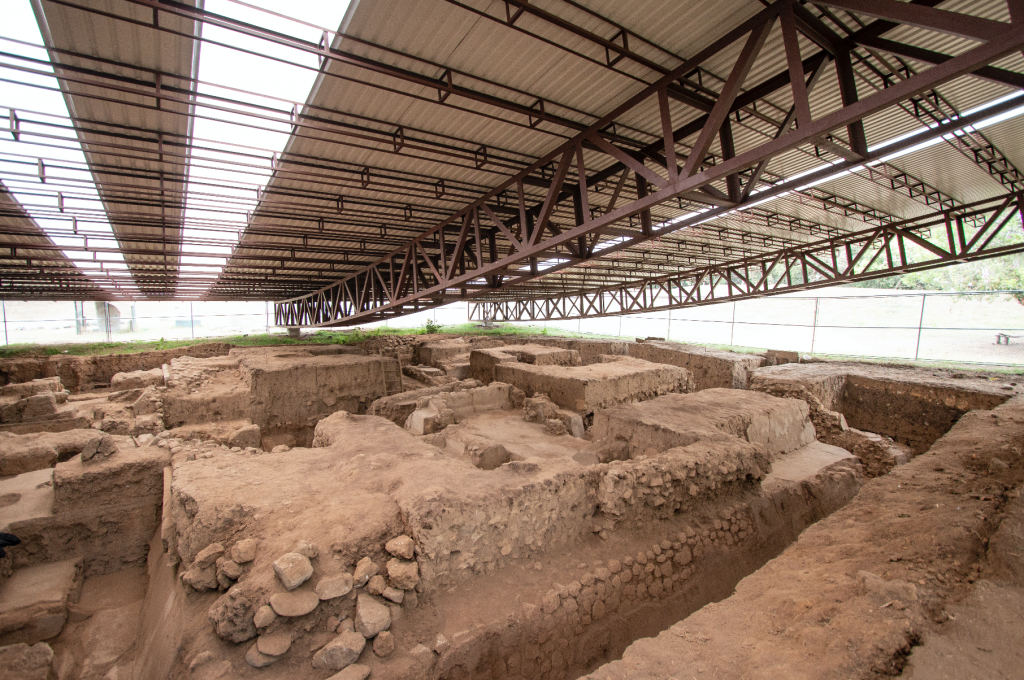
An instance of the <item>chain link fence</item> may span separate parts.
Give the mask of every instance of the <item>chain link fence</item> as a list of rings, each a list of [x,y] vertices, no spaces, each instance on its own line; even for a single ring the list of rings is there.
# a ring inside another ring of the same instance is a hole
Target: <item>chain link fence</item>
[[[272,326],[272,304],[265,302],[79,302],[1,301],[0,307],[3,317],[3,345],[28,343],[39,344],[59,344],[83,342],[123,342],[135,340],[178,340],[284,331]]]
[[[838,287],[825,289],[816,296],[800,293],[663,312],[589,319],[518,324],[576,334],[624,337],[661,337],[680,342],[759,349],[781,349],[821,355],[1019,366],[1024,364],[1024,291],[999,291],[968,293],[901,291]],[[146,302],[128,303],[2,302],[4,344],[186,339],[274,332],[285,331],[273,325],[273,304],[264,302]],[[468,304],[456,303],[366,327],[385,326],[396,328],[422,328],[428,319],[447,326],[467,323]]]

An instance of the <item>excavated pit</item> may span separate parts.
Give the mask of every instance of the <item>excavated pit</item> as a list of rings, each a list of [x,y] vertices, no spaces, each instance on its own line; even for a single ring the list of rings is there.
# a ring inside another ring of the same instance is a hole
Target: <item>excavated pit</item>
[[[1,367],[9,382],[0,391],[0,528],[22,539],[0,562],[0,646],[0,659],[44,665],[60,680],[95,678],[334,678],[432,678],[571,678],[603,670],[641,638],[656,636],[713,602],[732,602],[737,584],[784,558],[812,525],[857,501],[866,478],[886,480],[897,463],[913,465],[968,413],[1004,412],[1016,390],[1003,382],[906,369],[827,363],[763,366],[778,360],[663,342],[632,343],[523,336],[426,339],[384,347],[298,346],[245,349],[225,347],[93,362],[35,361]],[[405,373],[400,390],[391,377]]]

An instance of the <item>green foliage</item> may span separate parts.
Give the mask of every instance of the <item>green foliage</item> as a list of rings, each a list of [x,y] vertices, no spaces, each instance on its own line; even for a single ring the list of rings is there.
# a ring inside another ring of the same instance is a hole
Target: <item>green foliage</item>
[[[1009,255],[946,266],[868,281],[849,284],[855,287],[890,289],[931,290],[965,292],[999,290],[1024,290],[1024,253],[1015,253]],[[1021,243],[1022,237],[1020,222],[1013,222],[1005,226],[989,246],[995,247]],[[910,253],[912,261],[921,261],[925,257],[923,249],[914,245],[914,251]],[[1016,293],[1012,296],[1024,306],[1024,293]]]
[[[442,326],[432,319],[428,319],[424,326],[424,332],[427,334],[436,334],[441,332]]]

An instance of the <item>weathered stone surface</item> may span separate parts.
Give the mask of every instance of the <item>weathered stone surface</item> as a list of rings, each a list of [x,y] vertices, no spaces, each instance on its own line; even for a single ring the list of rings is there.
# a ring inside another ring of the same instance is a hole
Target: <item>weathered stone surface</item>
[[[203,568],[194,567],[183,572],[180,577],[182,582],[193,589],[198,592],[204,592],[218,588],[218,584],[215,567],[210,566]]]
[[[343,573],[338,575],[325,577],[319,580],[314,589],[321,600],[329,600],[346,595],[352,590],[353,584],[353,576],[347,573]]]
[[[353,576],[354,587],[361,587],[365,585],[371,577],[379,573],[379,567],[374,563],[372,559],[368,557],[363,557],[357,564]]]
[[[290,647],[292,642],[291,633],[287,630],[280,630],[272,633],[261,635],[257,640],[257,649],[262,654],[275,657],[281,656],[287,652]]]
[[[313,568],[308,558],[301,554],[293,552],[284,554],[274,562],[273,567],[276,574],[286,589],[293,590],[310,578],[313,573]]]
[[[258,643],[254,643],[248,650],[245,656],[246,663],[255,668],[264,668],[278,661],[281,657],[266,655],[260,652],[257,647]]]
[[[243,571],[242,566],[230,559],[225,559],[223,557],[217,560],[217,571],[218,581],[222,575],[223,575],[232,580],[236,580],[242,575]]]
[[[235,543],[231,550],[231,556],[234,561],[239,564],[244,564],[253,561],[256,555],[257,544],[256,540],[250,538],[241,540]]]
[[[379,657],[384,657],[389,656],[394,651],[395,647],[394,636],[388,631],[382,631],[375,637],[373,645],[373,653]]]
[[[68,604],[76,600],[81,586],[80,565],[74,561],[65,561],[16,569],[0,588],[0,644],[8,645],[18,643],[33,644],[56,637],[62,630],[68,615]]]
[[[258,628],[265,628],[271,624],[276,619],[277,615],[270,605],[262,605],[257,611],[254,617],[254,625]]]
[[[366,644],[366,639],[358,633],[346,631],[325,646],[313,656],[312,665],[315,669],[341,670],[351,665],[358,659]]]
[[[229,439],[228,444],[233,447],[247,448],[249,447],[260,448],[262,439],[261,432],[258,425],[253,424],[242,428],[233,433]]]
[[[329,677],[328,680],[366,680],[369,676],[371,672],[371,668],[367,666],[358,664],[353,664],[336,674]]]
[[[23,643],[0,647],[0,680],[49,680],[53,677],[51,669],[54,655],[48,644],[41,642],[31,646]]]
[[[366,591],[374,595],[381,595],[387,587],[387,583],[384,578],[384,577],[378,574],[370,578],[366,586]]]
[[[303,540],[298,542],[295,546],[292,551],[293,552],[303,555],[311,560],[319,556],[319,547],[308,541]]]
[[[273,594],[270,599],[270,605],[278,615],[288,617],[296,617],[305,615],[313,611],[321,600],[314,591],[307,590]]]
[[[382,631],[388,629],[391,624],[391,614],[388,607],[372,597],[364,593],[360,593],[357,600],[355,628],[364,638],[372,638]]]
[[[405,591],[392,587],[388,587],[382,592],[382,596],[386,599],[397,604],[401,604],[403,602],[405,595]]]
[[[224,546],[220,543],[213,543],[208,546],[198,553],[194,561],[193,566],[200,568],[208,567],[215,564],[220,557],[224,554]]]
[[[407,560],[411,560],[414,556],[415,544],[412,538],[405,535],[401,535],[388,541],[385,545],[385,550],[395,557]]]
[[[390,559],[387,564],[388,579],[393,587],[403,590],[412,590],[419,582],[419,577],[418,564],[415,562],[404,562],[397,559]]]
[[[208,611],[208,617],[220,637],[231,642],[240,643],[250,639],[258,634],[254,623],[252,602],[237,588],[233,588],[215,601]]]

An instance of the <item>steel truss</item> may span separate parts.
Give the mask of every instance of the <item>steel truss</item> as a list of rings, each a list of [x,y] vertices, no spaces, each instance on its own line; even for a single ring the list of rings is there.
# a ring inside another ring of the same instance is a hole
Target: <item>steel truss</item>
[[[785,248],[760,256],[698,268],[633,284],[534,299],[477,302],[470,305],[470,319],[480,321],[531,321],[599,317],[693,307],[866,280],[1024,251],[1024,233],[1017,244],[994,246],[990,244],[1006,229],[1020,230],[1024,193],[1011,194],[899,223],[823,240],[797,248]],[[921,237],[922,230],[942,235],[938,240]]]
[[[326,326],[368,322],[454,299],[493,295],[543,277],[672,233],[820,181],[842,170],[863,168],[924,141],[964,130],[983,119],[1022,104],[1020,94],[982,113],[944,120],[914,137],[879,151],[868,151],[863,120],[875,114],[896,107],[951,80],[972,73],[1017,88],[1023,76],[990,65],[1024,46],[1024,22],[1004,23],[931,7],[932,3],[910,4],[888,0],[829,0],[823,3],[880,19],[836,42],[801,18],[801,6],[789,0],[780,0],[674,69],[557,148],[385,257],[314,293],[275,303],[276,324],[290,326]],[[860,98],[850,53],[864,37],[878,36],[903,24],[968,38],[974,45],[955,56],[939,55],[931,67],[918,73],[908,69],[903,78]],[[845,242],[842,235],[828,241],[861,253],[845,270],[832,262],[833,282],[840,276],[877,276],[855,268],[876,238],[902,247],[907,239],[940,256],[931,266],[1011,251],[986,248],[973,237],[968,248],[936,252],[926,239],[881,218],[876,228],[850,236],[870,240]],[[741,150],[734,149],[729,131],[732,115],[766,95],[788,87],[794,106],[775,136]],[[734,65],[711,106],[682,112],[671,93],[679,81],[712,58],[721,59],[730,54]],[[808,146],[821,147],[845,160],[796,181],[776,181],[768,188],[755,190],[770,159]],[[612,133],[618,118],[653,107],[660,117],[661,139],[638,152],[620,147]],[[745,81],[775,22],[781,23],[787,70],[745,89]],[[842,105],[814,119],[808,91],[829,79],[842,93]],[[651,210],[684,199],[714,205],[698,215],[682,215],[656,225]],[[572,204],[574,224],[554,221],[557,205],[565,200]],[[798,33],[824,48],[808,59],[801,53]],[[906,177],[890,176],[885,180],[913,192],[927,190]],[[787,263],[802,247],[780,250],[768,273]],[[713,143],[721,137],[723,157],[708,156]],[[557,258],[556,264],[541,266],[540,258]],[[611,198],[597,189],[615,185]],[[933,193],[926,200],[949,205]],[[824,61],[835,62],[834,70],[820,68]],[[635,187],[628,197],[622,190],[627,183]],[[771,286],[753,294],[779,292]],[[897,257],[903,269],[913,265]]]

